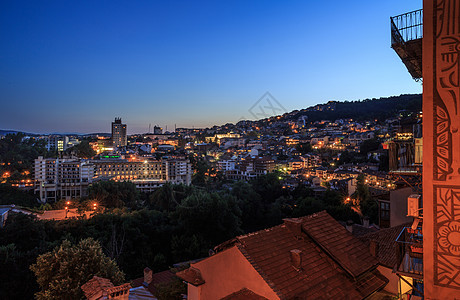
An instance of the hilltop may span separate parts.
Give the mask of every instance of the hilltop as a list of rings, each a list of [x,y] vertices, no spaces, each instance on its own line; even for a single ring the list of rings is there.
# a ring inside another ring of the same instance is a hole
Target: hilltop
[[[352,119],[357,121],[372,120],[376,119],[380,121],[394,117],[403,111],[408,112],[420,112],[422,109],[422,94],[404,94],[399,96],[386,97],[377,99],[375,98],[362,100],[338,102],[340,101],[330,101],[324,104],[320,104],[304,109],[291,111],[280,116],[260,120],[258,122],[270,121],[274,118],[280,117],[278,121],[295,121],[304,116],[308,122],[313,122],[323,120]]]

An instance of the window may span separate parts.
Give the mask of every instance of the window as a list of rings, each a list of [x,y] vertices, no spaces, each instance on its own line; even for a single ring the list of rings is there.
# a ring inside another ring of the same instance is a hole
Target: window
[[[380,216],[381,220],[389,220],[390,218],[390,203],[386,202],[380,202]]]

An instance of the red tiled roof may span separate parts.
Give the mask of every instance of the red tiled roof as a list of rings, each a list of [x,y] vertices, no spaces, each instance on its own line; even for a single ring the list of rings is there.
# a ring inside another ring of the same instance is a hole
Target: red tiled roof
[[[282,299],[308,298],[315,299],[361,299],[381,288],[388,282],[378,276],[378,271],[371,271],[377,266],[377,261],[370,255],[366,246],[350,234],[337,222],[325,212],[321,212],[308,217],[301,218],[303,229],[301,234],[294,233],[284,224],[240,237],[230,243],[218,246],[216,249],[226,248],[235,243],[247,259],[278,295]],[[290,251],[296,249],[302,251],[302,260],[300,270],[295,269],[291,263]],[[334,243],[333,239],[339,241]],[[356,278],[366,272],[363,276]],[[342,268],[347,269],[346,273]]]
[[[397,263],[397,250],[396,246],[397,244],[396,240],[399,235],[405,226],[410,226],[410,222],[393,227],[380,230],[374,233],[367,234],[359,238],[368,246],[371,240],[375,241],[378,245],[377,259],[381,265],[383,265],[389,268],[393,268]]]
[[[220,299],[222,300],[268,300],[268,299],[255,293],[252,291],[246,288],[244,288],[223,298]]]
[[[168,283],[172,281],[175,275],[174,273],[169,270],[168,270],[152,274],[152,282],[147,286],[144,285],[144,277],[139,278],[135,279],[131,282],[131,285],[134,289],[135,287],[144,286],[152,295],[156,295],[157,290],[155,286],[158,284]]]
[[[112,283],[109,279],[103,278],[97,276],[93,276],[93,278],[80,287],[81,288],[88,299],[98,294],[102,296],[102,293],[115,286]]]
[[[308,235],[344,269],[353,277],[357,277],[372,268],[376,267],[378,262],[370,253],[365,244],[356,238],[336,221],[326,212],[323,211],[316,214],[302,218],[302,228]]]
[[[184,270],[177,273],[176,272],[176,276],[193,285],[198,286],[205,283],[204,279],[202,277],[200,270],[197,269],[193,267]]]

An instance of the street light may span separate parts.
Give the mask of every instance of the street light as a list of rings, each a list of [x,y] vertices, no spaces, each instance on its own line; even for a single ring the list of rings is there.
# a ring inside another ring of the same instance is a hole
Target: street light
[[[94,203],[93,205],[93,209],[96,210],[97,208],[97,203]]]

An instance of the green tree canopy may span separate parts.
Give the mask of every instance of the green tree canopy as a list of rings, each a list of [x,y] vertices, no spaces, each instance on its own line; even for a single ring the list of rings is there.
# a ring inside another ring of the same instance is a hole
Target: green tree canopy
[[[29,268],[34,272],[41,290],[35,294],[37,299],[83,299],[83,292],[80,287],[94,276],[99,276],[111,280],[114,285],[118,285],[124,282],[124,275],[119,269],[115,262],[103,254],[100,244],[92,238],[88,238],[80,241],[77,245],[72,245],[68,240],[64,240],[61,245],[50,252],[38,256],[37,262]]]

